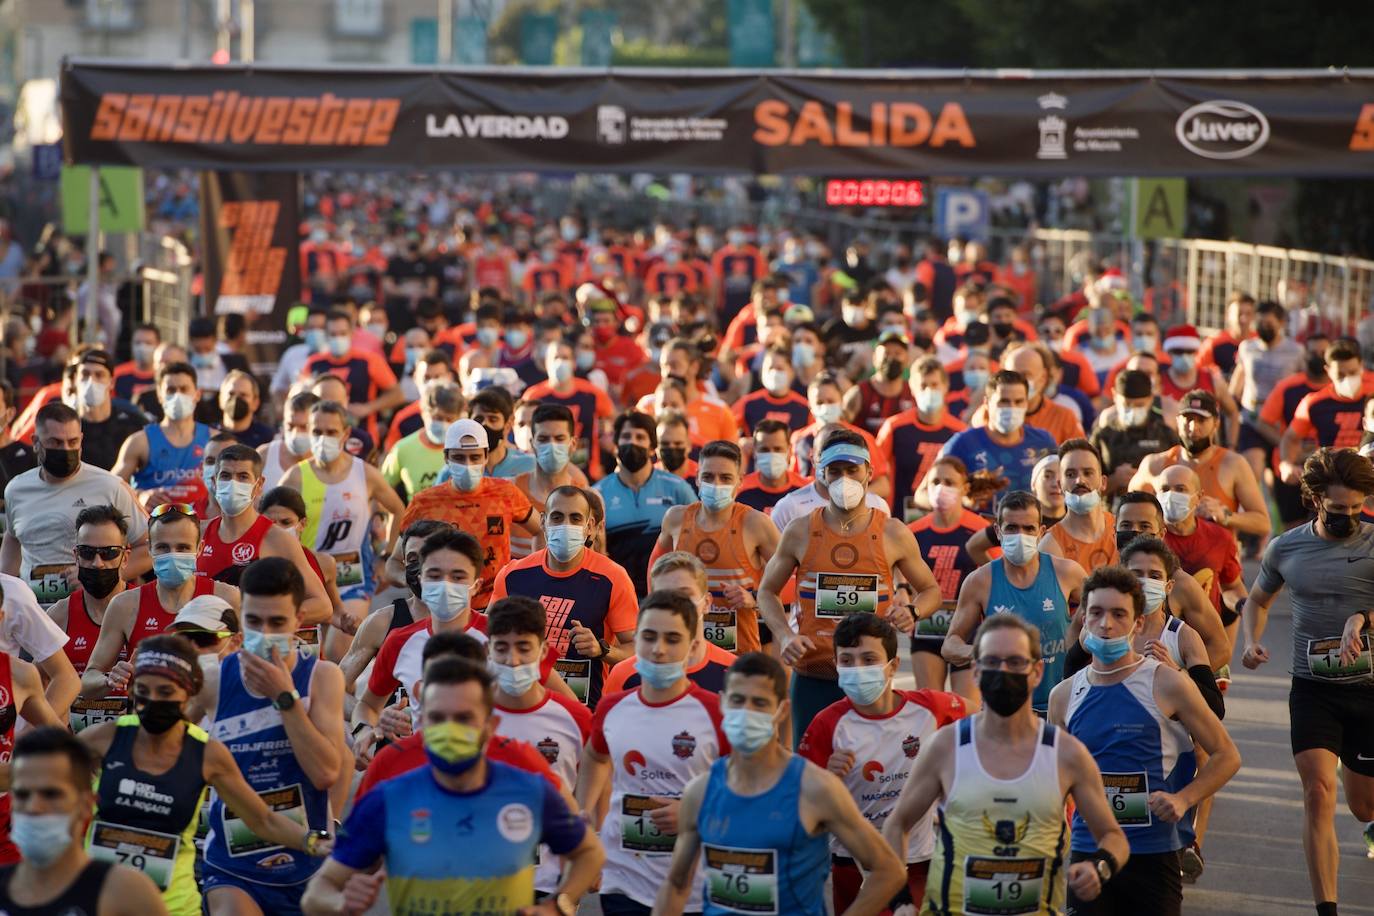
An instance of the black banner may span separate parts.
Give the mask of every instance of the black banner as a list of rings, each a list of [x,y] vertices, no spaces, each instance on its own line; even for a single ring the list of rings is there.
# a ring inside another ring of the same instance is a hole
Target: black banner
[[[1374,71],[1215,73],[856,72],[501,69],[419,70],[177,66],[77,61],[65,65],[61,90],[67,160],[75,163],[269,170],[319,168],[435,168],[476,170],[663,171],[909,177],[913,176],[1218,175],[1366,176],[1374,173]]]
[[[203,172],[202,177],[202,223],[205,295],[212,314],[243,314],[247,321],[248,358],[254,373],[261,378],[270,378],[286,342],[287,312],[300,298],[299,225],[299,182],[297,173]]]

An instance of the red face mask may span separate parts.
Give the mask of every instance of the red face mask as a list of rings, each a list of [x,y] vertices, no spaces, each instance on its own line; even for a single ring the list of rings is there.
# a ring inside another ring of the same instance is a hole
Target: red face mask
[[[596,326],[592,331],[594,338],[600,343],[607,343],[615,337],[616,333],[616,327]]]

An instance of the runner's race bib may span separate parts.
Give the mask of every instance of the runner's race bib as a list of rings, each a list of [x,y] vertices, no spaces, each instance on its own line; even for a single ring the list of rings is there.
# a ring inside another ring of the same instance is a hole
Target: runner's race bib
[[[622,796],[621,807],[621,848],[627,851],[656,855],[671,855],[677,835],[662,834],[648,813],[661,807],[662,803],[645,796],[627,794]]]
[[[1143,772],[1133,773],[1102,773],[1101,775],[1107,800],[1119,826],[1148,826],[1152,824],[1152,815],[1148,806],[1149,791],[1147,774]]]
[[[1370,634],[1361,634],[1362,649],[1360,654],[1352,664],[1344,665],[1341,661],[1341,652],[1342,640],[1341,636],[1308,640],[1307,651],[1308,667],[1313,677],[1333,681],[1370,680],[1374,669],[1371,665]]]
[[[162,890],[166,890],[171,881],[180,841],[177,836],[148,830],[137,829],[96,820],[92,825],[88,852],[92,858],[126,866],[142,871]]]
[[[818,573],[815,603],[817,617],[842,618],[856,612],[876,613],[878,602],[878,575],[832,573]]]
[[[29,583],[38,602],[45,607],[67,597],[72,593],[63,572],[68,566],[63,564],[33,566],[30,572]]]
[[[583,659],[561,658],[555,662],[555,669],[567,684],[582,704],[587,705],[590,687],[592,659]]]
[[[707,900],[713,905],[734,913],[753,914],[779,914],[778,901],[776,850],[765,850],[704,845],[703,850],[705,867]]]
[[[114,721],[126,712],[128,707],[128,698],[123,696],[109,697],[98,699],[88,699],[78,696],[70,707],[69,716],[70,727],[73,733],[78,733],[84,729],[98,724]]]
[[[296,643],[295,647],[302,657],[319,656],[320,632],[319,625],[299,628],[295,633]]]
[[[948,635],[949,627],[953,617],[956,603],[952,601],[946,601],[930,616],[917,621],[915,633],[916,637],[943,638]]]
[[[737,616],[734,608],[713,605],[706,613],[703,623],[703,632],[706,640],[725,650],[735,652],[737,643]]]
[[[250,830],[242,819],[233,814],[227,802],[222,807],[222,831],[225,837],[226,847],[230,856],[252,855],[268,850],[282,848],[258,837]],[[299,824],[303,828],[307,826],[307,822],[301,785],[295,785],[259,792],[260,797],[270,810],[284,815]]]
[[[963,913],[984,916],[1009,916],[1038,913],[1041,905],[1045,866],[1045,859],[1010,859],[968,856],[964,861],[964,896]]]
[[[332,554],[336,562],[336,585],[341,591],[351,587],[361,585],[364,579],[364,574],[359,551]]]

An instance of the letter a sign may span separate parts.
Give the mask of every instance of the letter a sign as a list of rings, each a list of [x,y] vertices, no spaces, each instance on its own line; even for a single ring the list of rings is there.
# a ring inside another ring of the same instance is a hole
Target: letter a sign
[[[1134,198],[1134,227],[1136,237],[1144,239],[1183,238],[1186,218],[1186,180],[1179,178],[1150,178],[1135,180],[1136,191]]]

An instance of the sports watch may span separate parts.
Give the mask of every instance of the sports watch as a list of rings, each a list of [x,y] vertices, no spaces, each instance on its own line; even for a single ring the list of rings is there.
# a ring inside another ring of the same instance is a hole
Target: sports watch
[[[272,700],[272,705],[275,710],[283,712],[288,710],[293,707],[300,698],[299,690],[294,690],[281,692],[277,697]]]

